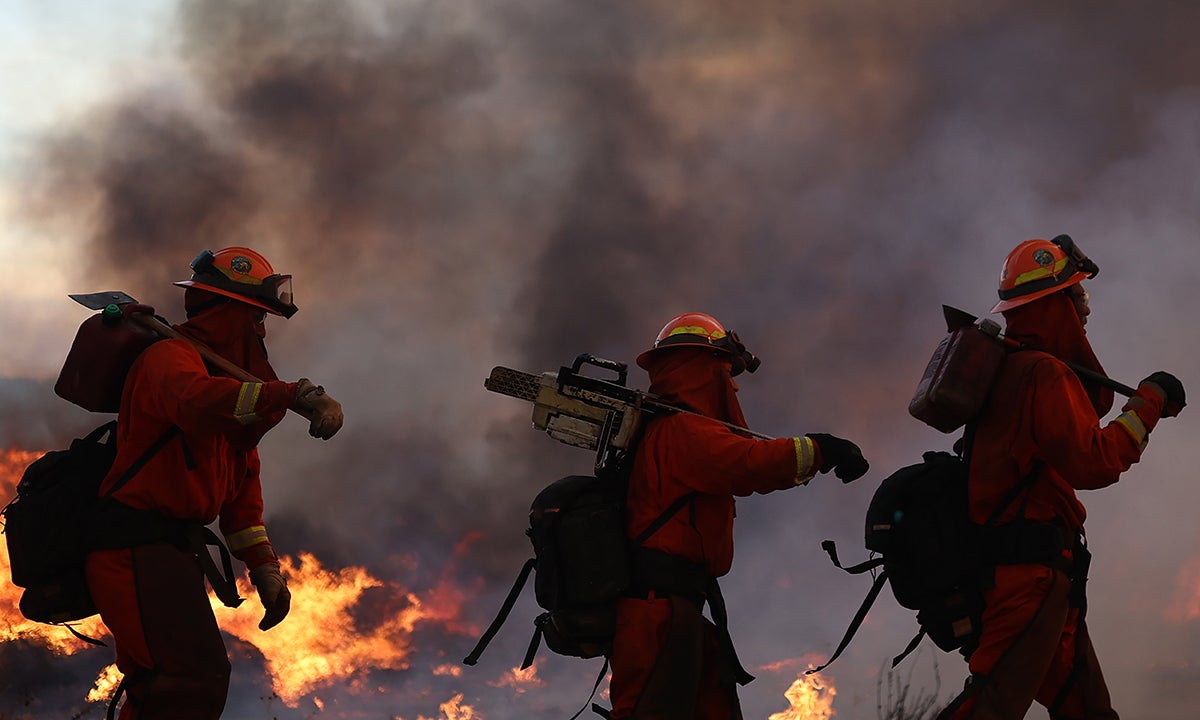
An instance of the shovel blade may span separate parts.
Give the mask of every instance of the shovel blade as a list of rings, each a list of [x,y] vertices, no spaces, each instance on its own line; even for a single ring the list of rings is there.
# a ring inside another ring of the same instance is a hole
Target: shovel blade
[[[87,294],[70,294],[69,297],[85,307],[94,310],[100,310],[111,304],[119,305],[118,306],[137,302],[135,298],[122,291],[107,291]]]

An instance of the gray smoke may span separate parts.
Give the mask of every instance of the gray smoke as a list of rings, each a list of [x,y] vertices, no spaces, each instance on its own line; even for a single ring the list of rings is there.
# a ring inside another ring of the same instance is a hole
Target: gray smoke
[[[522,534],[528,502],[540,487],[562,474],[588,470],[591,458],[528,431],[528,405],[484,392],[482,380],[496,363],[534,372],[555,369],[583,351],[631,363],[669,317],[691,309],[712,312],[764,359],[762,371],[741,381],[745,413],[755,428],[778,436],[823,430],[857,439],[874,465],[870,476],[850,487],[822,475],[807,488],[739,503],[738,559],[726,585],[740,651],[748,666],[832,649],[867,585],[829,567],[817,543],[834,537],[851,559],[861,547],[862,512],[880,478],[950,442],[904,412],[928,355],[944,332],[940,303],[983,314],[991,304],[1001,260],[1017,241],[1069,232],[1104,270],[1093,283],[1092,343],[1112,374],[1130,384],[1161,366],[1193,385],[1196,236],[1200,59],[1190,36],[1200,9],[1173,1],[1095,5],[910,3],[641,2],[610,4],[544,2],[183,2],[178,3],[177,48],[158,85],[117,89],[84,125],[52,133],[28,175],[30,219],[57,227],[90,207],[78,281],[122,287],[179,320],[178,281],[201,248],[250,244],[295,278],[300,315],[269,321],[271,356],[282,377],[312,376],[346,405],[348,424],[330,443],[313,443],[292,418],[263,441],[268,518],[281,552],[310,549],[331,563],[360,564],[417,588],[437,577],[456,543],[474,531],[486,538],[459,571],[462,584],[483,583],[466,614],[485,625],[530,549]],[[1094,551],[1092,628],[1117,704],[1151,720],[1175,716],[1172,702],[1195,702],[1194,623],[1166,620],[1178,576],[1199,541],[1185,443],[1194,420],[1187,414],[1157,430],[1146,459],[1116,488],[1084,495]],[[573,713],[595,670],[557,657],[546,659],[542,674],[560,681],[516,699],[485,684],[519,660],[535,608],[526,597],[484,660],[457,682],[490,720]],[[870,717],[880,662],[903,647],[916,623],[884,597],[845,658],[832,668],[841,717]],[[742,694],[748,718],[782,710],[789,674],[767,672]],[[435,681],[414,668],[381,684],[411,690]],[[470,636],[430,639],[453,662],[470,647]],[[956,657],[939,657],[947,696],[965,673]],[[411,713],[424,711],[387,695],[378,705]],[[416,556],[416,572],[396,560]]]

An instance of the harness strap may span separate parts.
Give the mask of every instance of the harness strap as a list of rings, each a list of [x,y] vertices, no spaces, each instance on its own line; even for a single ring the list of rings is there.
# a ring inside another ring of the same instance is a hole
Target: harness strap
[[[85,635],[76,630],[75,629],[72,624],[66,623],[61,624],[78,639],[93,645],[103,647],[107,647],[106,643],[97,639]]]
[[[823,548],[829,556],[832,562],[835,566],[850,574],[860,574],[869,570],[882,566],[884,562],[883,558],[879,557],[868,560],[850,567],[844,567],[839,560],[836,549],[836,543],[831,540],[826,540],[821,543],[822,550]]]
[[[891,667],[894,668],[916,649],[919,645],[921,641],[927,634],[923,627],[910,641],[903,651],[892,659]]]
[[[867,615],[870,608],[875,601],[887,579],[887,574],[885,570],[877,575],[867,595],[852,620],[841,641],[828,661],[816,668],[808,670],[805,674],[812,674],[820,671],[827,667],[838,658],[848,645]],[[881,558],[877,563],[882,564]]]
[[[666,524],[669,520],[698,495],[698,491],[692,491],[679,497],[669,506],[637,536],[633,540],[634,546],[640,546]]]
[[[593,685],[591,693],[583,706],[568,720],[576,720],[588,707],[596,693],[599,686],[608,672],[609,666],[609,659],[606,657]],[[603,708],[593,703],[591,708],[603,717],[608,718],[610,713]]]
[[[135,476],[149,461],[155,455],[165,447],[168,442],[181,432],[178,426],[172,425],[133,462],[130,466],[120,477],[109,491],[103,495],[101,499],[109,499]]]
[[[532,636],[521,666],[521,670],[525,670],[533,664],[535,655],[537,650],[540,646],[541,640],[544,633],[544,625],[551,620],[549,613],[544,613],[534,620],[535,630]]]
[[[115,720],[117,704],[121,696],[126,690],[126,684],[127,678],[123,676],[112,697],[109,702],[106,714],[106,720]]]
[[[234,577],[230,555],[225,546],[211,529],[198,523],[188,523],[184,529],[184,537],[190,551],[194,553],[215,594],[226,607],[236,608],[243,602],[243,598],[239,597]],[[218,548],[221,557],[223,572],[217,567],[207,547],[214,546]]]
[[[481,637],[474,648],[462,662],[467,665],[471,666],[475,665],[484,650],[494,637],[507,618],[516,602],[530,574],[536,566],[536,558],[530,558],[525,562],[504,602],[495,618]],[[540,627],[535,635],[540,641]]]
[[[730,665],[729,669],[732,675],[732,679],[739,685],[746,685],[755,679],[753,675],[749,674],[742,665],[738,657],[728,630],[728,612],[717,579],[713,577],[706,590],[707,597],[714,624],[718,632],[718,644]]]

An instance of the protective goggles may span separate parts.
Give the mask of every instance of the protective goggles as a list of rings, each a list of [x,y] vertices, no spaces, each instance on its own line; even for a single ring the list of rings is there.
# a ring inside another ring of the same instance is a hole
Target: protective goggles
[[[1089,279],[1096,277],[1099,271],[1098,265],[1085,255],[1069,235],[1063,234],[1052,239],[1051,243],[1059,247],[1067,257],[1070,263],[1080,272],[1087,273]]]

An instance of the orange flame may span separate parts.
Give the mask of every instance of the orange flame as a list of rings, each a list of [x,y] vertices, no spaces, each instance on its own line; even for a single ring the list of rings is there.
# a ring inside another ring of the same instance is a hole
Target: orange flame
[[[88,694],[86,698],[87,702],[107,702],[116,688],[120,683],[123,676],[115,665],[109,665],[101,671],[92,690]]]
[[[837,692],[831,681],[817,673],[812,675],[799,675],[784,694],[790,705],[789,709],[769,716],[768,720],[828,720],[836,714],[833,704],[833,699]]]
[[[463,693],[458,693],[449,700],[439,705],[441,716],[437,718],[429,718],[422,715],[418,716],[417,720],[484,720],[484,716],[471,706],[462,703],[463,697]],[[396,720],[403,720],[399,718]]]
[[[276,696],[293,708],[307,695],[335,684],[351,686],[352,692],[370,671],[408,669],[412,634],[419,625],[435,623],[450,632],[471,633],[475,629],[462,627],[458,616],[466,593],[451,581],[455,567],[451,562],[433,588],[417,594],[375,578],[364,568],[325,569],[313,555],[301,552],[297,558],[281,557],[281,565],[292,593],[291,612],[282,624],[266,633],[256,628],[262,614],[256,592],[243,575],[237,585],[246,602],[235,612],[209,595],[222,630],[260,649],[265,659]],[[63,629],[26,620],[18,609],[21,590],[5,580],[0,581],[0,642],[27,638],[59,654],[73,654],[90,646]],[[10,499],[25,467],[43,453],[15,450],[0,451],[0,492]],[[101,672],[86,700],[94,702],[106,701],[122,675],[111,665]],[[355,614],[367,592],[375,592],[388,606],[378,613],[384,618],[368,628]],[[483,720],[481,715],[458,695],[440,706],[444,717],[450,720]],[[98,615],[74,625],[82,634],[101,638],[107,631]],[[9,578],[10,566],[6,545],[0,541],[0,577]],[[462,670],[454,666],[441,666],[433,672],[458,677]],[[460,556],[475,538],[467,537],[455,551]]]
[[[496,680],[486,682],[490,687],[511,687],[516,694],[521,694],[532,688],[544,687],[545,683],[537,674],[539,659],[523,671],[520,667],[514,667]]]
[[[1181,568],[1177,580],[1177,587],[1172,600],[1165,613],[1168,620],[1178,623],[1186,622],[1200,618],[1200,556],[1196,556]]]

